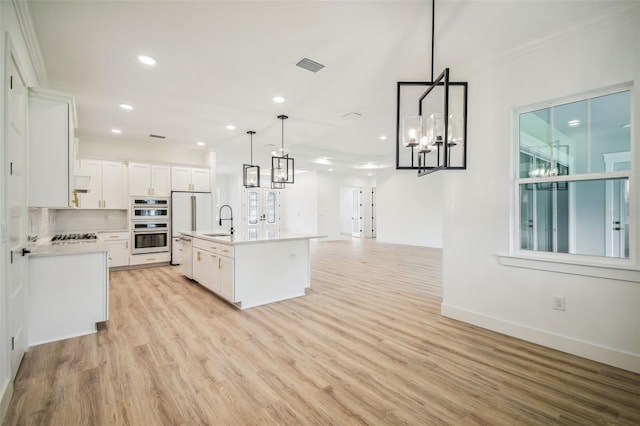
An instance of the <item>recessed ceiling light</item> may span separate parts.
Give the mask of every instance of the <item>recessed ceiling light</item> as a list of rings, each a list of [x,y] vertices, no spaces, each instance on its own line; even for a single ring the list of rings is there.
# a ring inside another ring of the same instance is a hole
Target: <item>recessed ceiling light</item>
[[[231,130],[233,130],[237,127],[233,126],[235,125],[230,124],[226,125],[226,129]]]
[[[580,125],[580,120],[576,119],[572,120],[570,120],[568,121],[568,125],[571,127],[576,127]]]
[[[386,135],[382,135],[378,138],[381,140],[386,140],[387,138],[387,136]]]
[[[372,173],[368,173],[368,174],[366,175],[370,177],[374,175]]]
[[[198,146],[205,146],[205,142],[199,141],[197,143]]]
[[[278,103],[282,103],[286,100],[281,96],[276,96],[273,98],[273,102]]]
[[[137,57],[140,62],[146,65],[152,66],[156,64],[156,60],[152,57],[147,55],[140,55]]]
[[[329,168],[328,170],[329,172],[333,172],[334,169],[333,168]]]
[[[122,132],[122,130],[114,128],[110,130],[112,131],[111,132],[115,134],[121,134]]]
[[[133,108],[134,107],[130,104],[124,103],[120,103],[119,105],[121,109],[128,110],[132,110]]]

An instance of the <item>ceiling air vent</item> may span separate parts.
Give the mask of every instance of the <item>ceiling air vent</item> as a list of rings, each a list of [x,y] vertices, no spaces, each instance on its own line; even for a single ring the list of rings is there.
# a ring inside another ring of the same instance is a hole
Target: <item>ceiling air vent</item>
[[[303,58],[295,65],[297,66],[307,70],[315,73],[325,67],[325,66],[319,63],[307,58]]]
[[[166,136],[154,134],[150,134],[149,137],[153,138],[164,139],[166,138]]]

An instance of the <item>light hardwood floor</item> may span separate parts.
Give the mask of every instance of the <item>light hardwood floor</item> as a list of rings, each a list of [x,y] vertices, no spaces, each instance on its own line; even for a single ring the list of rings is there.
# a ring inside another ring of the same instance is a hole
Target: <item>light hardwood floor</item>
[[[111,318],[97,334],[30,348],[19,371],[5,424],[94,425],[209,425],[280,424],[302,425],[401,424],[424,425],[449,424],[533,425],[564,424],[640,424],[640,375],[596,363],[440,317],[441,250],[356,241],[312,243],[312,288],[307,296],[245,311],[237,310],[181,276],[177,266],[114,272],[111,283]]]

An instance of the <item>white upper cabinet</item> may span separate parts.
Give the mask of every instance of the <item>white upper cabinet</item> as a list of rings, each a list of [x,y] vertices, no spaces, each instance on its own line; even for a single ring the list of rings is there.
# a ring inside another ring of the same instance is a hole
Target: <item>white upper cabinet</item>
[[[73,96],[49,90],[29,88],[28,112],[29,128],[28,139],[29,195],[28,206],[33,207],[65,208],[73,206],[72,196],[75,156],[74,147],[75,105]]]
[[[157,196],[168,197],[171,193],[171,167],[136,163],[129,163],[129,195],[134,196]]]
[[[79,207],[83,209],[127,209],[128,205],[126,193],[125,165],[121,162],[83,159],[78,162],[79,166],[75,175],[84,176],[90,176],[90,190],[86,193],[79,194]]]
[[[203,168],[175,167],[171,167],[171,173],[172,191],[179,191],[211,192],[210,179],[210,173],[209,169]]]

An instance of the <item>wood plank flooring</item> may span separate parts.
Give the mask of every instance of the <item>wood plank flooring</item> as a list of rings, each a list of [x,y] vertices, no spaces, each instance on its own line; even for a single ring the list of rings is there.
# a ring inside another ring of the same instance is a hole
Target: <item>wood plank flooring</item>
[[[312,243],[312,288],[307,296],[241,312],[181,276],[176,266],[113,272],[111,283],[111,318],[96,334],[30,348],[15,382],[15,392],[4,424],[9,425],[353,425],[400,425],[481,424],[500,425],[599,424],[640,425],[640,375],[596,363],[441,317],[441,250],[356,240]]]

